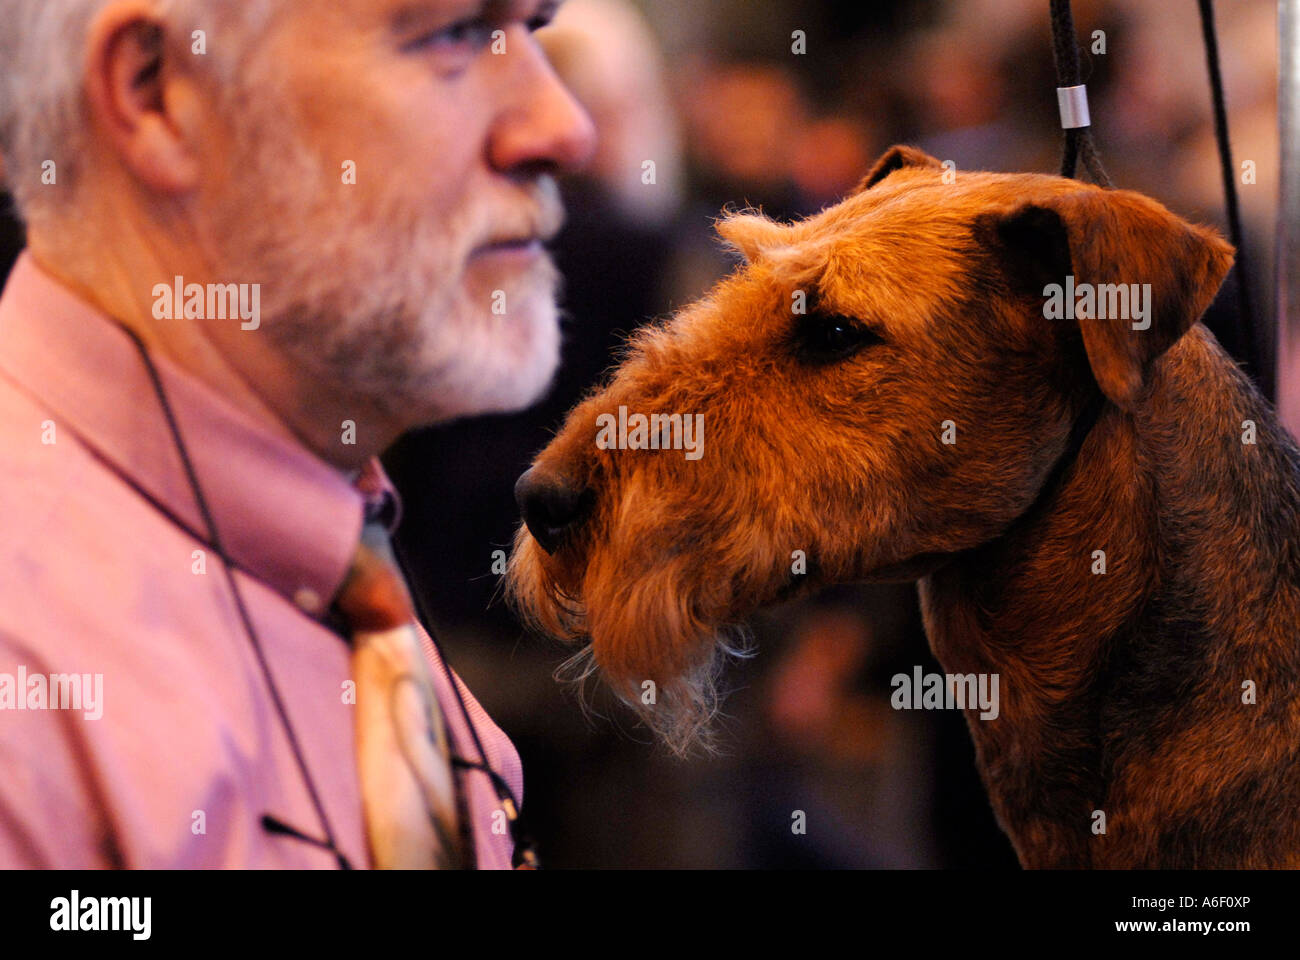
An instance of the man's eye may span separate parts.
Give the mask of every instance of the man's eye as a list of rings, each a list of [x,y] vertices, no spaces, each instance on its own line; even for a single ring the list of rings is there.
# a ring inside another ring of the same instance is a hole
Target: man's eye
[[[408,44],[407,49],[412,50],[451,51],[460,52],[475,52],[490,45],[495,26],[484,18],[470,18],[452,24],[435,32],[420,37]]]
[[[547,27],[553,22],[558,12],[558,2],[546,1],[541,6],[535,15],[525,23],[530,33]]]
[[[795,332],[796,351],[803,360],[814,363],[825,363],[845,359],[871,345],[882,342],[882,338],[864,325],[861,321],[841,315],[811,312],[799,319]]]

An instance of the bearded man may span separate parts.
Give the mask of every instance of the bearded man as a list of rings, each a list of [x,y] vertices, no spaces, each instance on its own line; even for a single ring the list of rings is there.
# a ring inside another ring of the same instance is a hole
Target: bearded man
[[[387,543],[401,506],[376,457],[408,429],[471,414],[517,410],[535,401],[558,362],[557,275],[544,246],[561,226],[555,175],[582,164],[594,148],[591,122],[556,78],[532,34],[555,13],[551,0],[9,0],[0,45],[0,148],[6,181],[28,230],[28,243],[0,299],[0,776],[0,867],[510,867],[522,778],[516,751],[447,667],[417,621]]]

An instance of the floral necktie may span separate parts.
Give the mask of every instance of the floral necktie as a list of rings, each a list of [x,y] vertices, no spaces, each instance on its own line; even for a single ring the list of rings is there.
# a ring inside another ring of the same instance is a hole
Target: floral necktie
[[[386,529],[379,523],[366,523],[355,558],[335,604],[350,631],[352,642],[352,677],[356,686],[356,745],[358,769],[367,834],[374,866],[378,869],[458,869],[466,865],[448,737],[427,662],[420,649],[411,600],[392,554]]]

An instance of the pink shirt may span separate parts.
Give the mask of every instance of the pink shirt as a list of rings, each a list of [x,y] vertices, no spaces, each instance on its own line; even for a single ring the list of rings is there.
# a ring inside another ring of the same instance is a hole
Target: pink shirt
[[[317,839],[324,834],[234,604],[219,557],[191,532],[205,529],[161,408],[134,343],[114,323],[49,278],[24,253],[0,298],[0,867],[251,868],[335,868],[334,855],[297,839],[263,830],[265,813]],[[322,621],[359,541],[365,503],[395,493],[375,459],[354,484],[305,448],[282,440],[160,355],[157,366],[339,847],[354,866],[369,866],[354,758],[353,706],[344,702],[350,651]],[[468,770],[459,777],[468,798],[479,868],[509,868],[513,847],[487,774]],[[522,800],[522,771],[510,742],[457,679],[491,765]],[[436,653],[421,630],[457,756],[479,759]]]

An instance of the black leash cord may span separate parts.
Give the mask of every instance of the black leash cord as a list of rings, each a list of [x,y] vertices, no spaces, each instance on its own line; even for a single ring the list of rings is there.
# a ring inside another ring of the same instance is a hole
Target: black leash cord
[[[1058,89],[1076,87],[1082,84],[1079,54],[1070,0],[1050,0],[1050,15]],[[1061,176],[1075,178],[1078,159],[1082,159],[1085,168],[1096,184],[1108,188],[1112,186],[1109,176],[1102,165],[1093,140],[1090,126],[1066,128],[1061,171]]]
[[[222,561],[231,592],[246,633],[254,652],[308,793],[321,822],[325,837],[324,841],[314,841],[292,828],[281,828],[280,822],[267,815],[263,817],[263,827],[303,839],[329,850],[334,854],[341,869],[350,870],[352,866],[338,846],[329,820],[311,775],[239,588],[233,573],[233,564],[224,548],[161,380],[147,348],[139,336],[125,324],[118,324],[131,338],[139,351],[163,411],[204,523],[208,531],[208,540]]]
[[[1230,239],[1236,249],[1236,276],[1237,314],[1234,334],[1237,358],[1247,362],[1266,392],[1273,394],[1271,378],[1264,369],[1264,362],[1271,352],[1266,335],[1257,327],[1247,276],[1247,268],[1235,170],[1232,160],[1224,88],[1220,63],[1213,0],[1197,0],[1211,88],[1215,132],[1220,162]],[[1082,87],[1079,52],[1069,0],[1050,0],[1051,27],[1058,88]],[[1095,182],[1104,187],[1113,186],[1097,155],[1089,126],[1066,128],[1061,170],[1061,176],[1074,178],[1080,158]],[[1086,95],[1081,99],[1086,107]]]
[[[1216,139],[1220,160],[1230,238],[1236,249],[1236,260],[1238,313],[1236,334],[1238,353],[1253,356],[1257,362],[1264,357],[1256,352],[1258,345],[1254,341],[1255,321],[1248,282],[1235,170],[1232,159],[1224,88],[1220,66],[1216,26],[1212,0],[1198,0],[1212,96]]]

